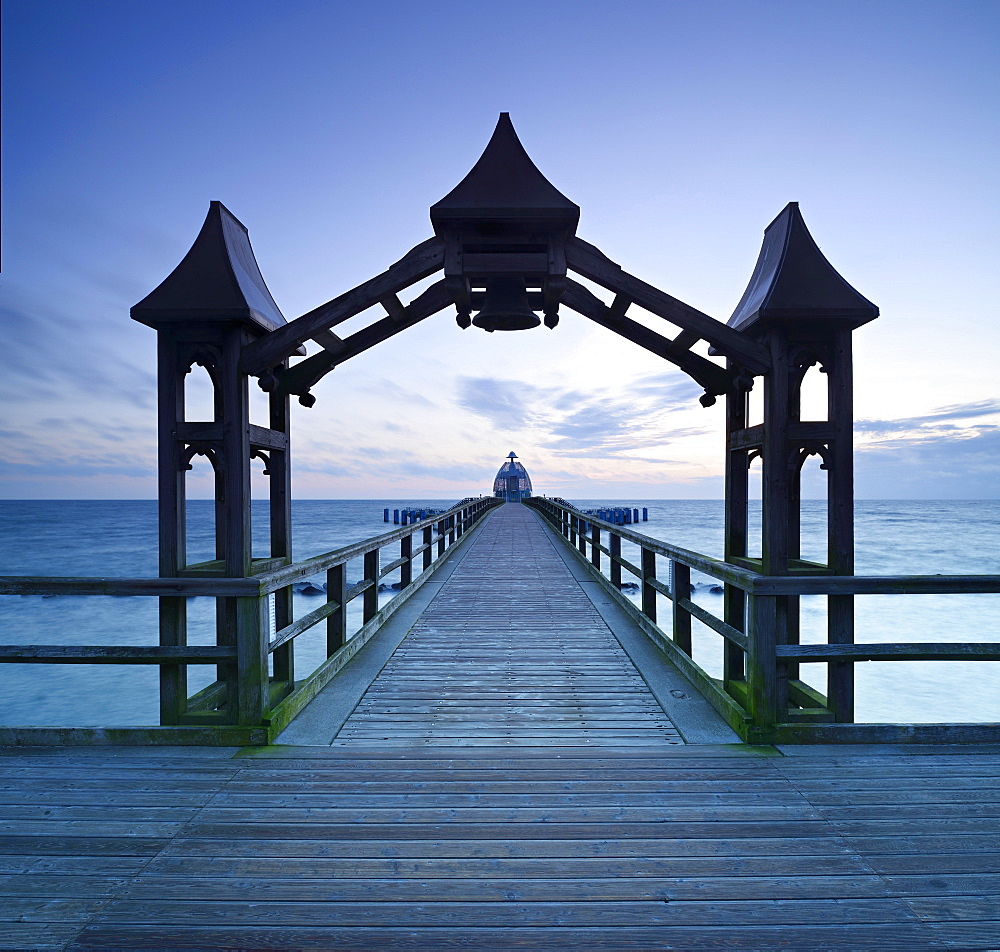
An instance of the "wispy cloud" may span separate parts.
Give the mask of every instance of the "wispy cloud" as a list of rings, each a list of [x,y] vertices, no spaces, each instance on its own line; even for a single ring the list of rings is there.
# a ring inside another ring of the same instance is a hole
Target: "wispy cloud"
[[[458,401],[460,406],[484,417],[498,427],[516,429],[531,425],[545,407],[552,406],[570,395],[555,390],[539,388],[522,382],[489,378],[463,378],[458,379]]]
[[[911,435],[916,438],[924,437],[932,434],[946,434],[950,432],[956,438],[960,438],[958,434],[983,426],[969,424],[961,426],[948,421],[968,421],[991,416],[1000,416],[1000,399],[992,399],[960,404],[954,404],[938,408],[924,415],[888,420],[861,419],[856,422],[855,431],[861,434],[869,434],[874,437]]]
[[[8,294],[10,302],[0,306],[0,323],[7,331],[0,355],[0,394],[10,399],[67,397],[68,388],[74,387],[95,397],[153,408],[156,383],[155,371],[137,366],[107,345],[107,338],[72,313],[71,306],[58,312],[17,299],[16,295]]]
[[[665,375],[636,379],[624,392],[599,388],[585,391],[571,388],[543,387],[491,378],[462,378],[459,382],[459,402],[461,406],[483,417],[496,427],[509,430],[535,429],[534,443],[560,456],[570,457],[632,455],[636,450],[662,448],[674,441],[708,432],[706,428],[694,426],[666,427],[665,414],[673,411],[699,409],[696,399],[701,389],[687,378]]]

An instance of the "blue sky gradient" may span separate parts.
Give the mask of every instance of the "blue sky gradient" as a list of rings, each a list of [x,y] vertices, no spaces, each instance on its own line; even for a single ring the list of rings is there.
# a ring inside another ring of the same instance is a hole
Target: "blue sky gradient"
[[[3,200],[0,498],[149,498],[155,495],[155,333],[128,320],[128,309],[161,281],[190,247],[212,198],[222,200],[248,227],[262,273],[288,320],[377,274],[430,233],[427,209],[459,181],[480,155],[500,111],[509,111],[525,147],[548,179],[582,207],[580,234],[630,271],[721,320],[727,320],[750,277],[764,228],[788,201],[798,201],[814,237],[840,273],[881,308],[882,318],[856,333],[857,494],[862,497],[995,498],[1000,490],[998,118],[1000,5],[995,2],[695,0],[647,2],[343,2],[10,0],[4,5]],[[294,489],[297,497],[455,497],[486,490],[510,448],[525,461],[538,491],[572,497],[717,497],[722,491],[723,408],[701,409],[694,385],[669,365],[568,312],[558,328],[498,336],[459,330],[446,311],[337,369],[316,388],[317,405],[294,411]],[[196,465],[191,491],[209,495],[208,471]]]

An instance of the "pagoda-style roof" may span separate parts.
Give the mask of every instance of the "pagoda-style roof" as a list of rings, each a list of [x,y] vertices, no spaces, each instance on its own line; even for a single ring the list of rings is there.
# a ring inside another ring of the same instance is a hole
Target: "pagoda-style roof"
[[[877,318],[879,309],[859,293],[829,263],[809,233],[796,202],[790,202],[766,229],[760,254],[748,287],[728,322],[730,327],[744,331],[763,321],[791,321],[816,320],[825,323],[835,321],[842,326],[854,328]]]
[[[470,226],[490,219],[500,222],[523,220],[545,229],[552,228],[573,231],[578,223],[580,209],[553,186],[541,173],[524,150],[507,113],[501,113],[493,135],[477,163],[463,180],[446,196],[430,208],[430,215],[436,234],[442,234],[442,226],[454,228],[466,221]]]
[[[245,320],[268,332],[286,322],[267,287],[257,264],[245,226],[220,202],[212,201],[205,221],[192,247],[171,274],[153,291],[130,310],[133,319],[153,327],[162,322],[172,322],[201,318],[220,320]]]

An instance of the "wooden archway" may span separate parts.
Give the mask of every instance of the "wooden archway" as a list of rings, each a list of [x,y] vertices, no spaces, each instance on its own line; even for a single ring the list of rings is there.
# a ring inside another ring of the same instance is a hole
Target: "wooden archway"
[[[434,234],[382,273],[288,323],[267,291],[244,227],[220,202],[212,202],[205,224],[187,255],[158,288],[132,308],[131,316],[158,331],[160,574],[171,578],[196,573],[245,578],[266,564],[290,562],[289,396],[313,406],[312,386],[336,366],[451,306],[460,327],[469,328],[496,280],[514,281],[525,292],[528,311],[543,313],[546,326],[556,327],[560,307],[567,307],[678,366],[704,389],[704,406],[726,397],[726,560],[773,576],[799,574],[853,575],[852,330],[877,317],[879,311],[836,272],[813,241],[795,203],[790,203],[766,229],[760,256],[746,292],[727,324],[717,320],[630,274],[576,234],[580,208],[561,194],[532,163],[504,112],[483,155],[462,182],[430,210]],[[208,456],[216,472],[216,561],[190,566],[184,549],[185,471],[198,453]],[[828,474],[828,555],[825,563],[803,562],[799,552],[800,472],[804,458],[820,454]],[[748,618],[743,592],[726,586],[726,622],[736,628],[766,630],[778,645],[798,642],[798,597],[768,600],[770,616]],[[253,560],[250,526],[250,464],[254,457],[263,459],[270,482],[270,556]],[[196,362],[208,368],[217,391],[213,421],[186,422],[183,403],[184,376]],[[748,466],[756,455],[763,461],[762,558],[748,557]],[[803,374],[815,363],[828,375],[828,412],[825,420],[801,420],[800,397]],[[829,597],[829,641],[853,642],[853,596]],[[184,599],[164,597],[161,607],[161,644],[186,643]],[[840,721],[853,719],[853,687],[832,664],[828,703]],[[725,684],[734,695],[746,690],[746,666],[755,660],[730,642],[725,661]],[[248,386],[252,376],[270,396],[270,426],[252,426],[249,421]],[[241,621],[239,599],[219,598],[219,622],[235,643]],[[346,338],[332,328],[378,304],[386,315]],[[748,427],[747,394],[757,376],[763,379],[764,423]],[[661,335],[627,316],[633,304],[661,318],[675,330]],[[398,294],[439,271],[443,277],[405,305]],[[293,682],[290,656],[275,652],[274,680]],[[570,275],[578,274],[615,294],[608,306]],[[164,723],[183,722],[183,703],[179,697],[164,706]],[[291,622],[288,595],[274,607],[279,627]],[[291,367],[308,339],[323,350]],[[691,350],[701,340],[724,366]]]

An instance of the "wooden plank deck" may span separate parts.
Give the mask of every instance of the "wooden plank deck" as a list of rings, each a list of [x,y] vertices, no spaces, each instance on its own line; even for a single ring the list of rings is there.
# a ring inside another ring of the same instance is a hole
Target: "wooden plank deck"
[[[277,746],[259,749],[72,748],[0,749],[0,947],[24,949],[802,949],[996,949],[1000,944],[1000,748],[759,748],[679,744],[635,680],[634,669],[583,604],[576,623],[558,610],[576,595],[571,585],[540,572],[528,586],[526,555],[508,585],[489,584],[491,565],[512,566],[516,535],[504,536],[525,511],[508,505],[491,518],[331,746]],[[604,683],[621,688],[622,717],[618,742],[591,730],[616,710],[597,704]],[[520,663],[522,652],[537,665],[566,669],[528,687]],[[544,566],[549,550],[528,524],[532,559]],[[504,603],[496,588],[519,591],[506,599],[507,625],[486,610]],[[476,607],[475,626],[453,597]],[[536,630],[518,619],[529,616],[553,626]],[[478,685],[463,672],[472,665],[482,670]]]
[[[535,513],[519,505],[507,505],[491,515],[441,592],[436,596],[382,670],[333,741],[333,746],[579,746],[646,747],[682,743],[681,737],[598,612],[555,549],[552,538]]]

